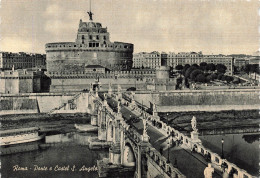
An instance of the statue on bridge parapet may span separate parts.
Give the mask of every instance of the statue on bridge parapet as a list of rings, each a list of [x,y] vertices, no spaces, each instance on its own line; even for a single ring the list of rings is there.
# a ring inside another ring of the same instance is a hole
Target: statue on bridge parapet
[[[110,97],[112,95],[113,91],[111,83],[109,83],[108,94]]]
[[[106,107],[107,105],[107,95],[108,94],[104,93],[104,101],[103,103]]]
[[[121,87],[118,83],[117,95],[117,99],[118,99],[122,98]]]
[[[93,92],[93,84],[91,82],[89,92]]]
[[[193,131],[193,132],[197,133],[198,132],[197,125],[196,117],[194,116],[193,115],[191,122],[192,127]]]
[[[205,168],[204,173],[204,178],[212,178],[212,175],[214,171],[214,168],[210,166],[212,165],[209,163],[208,162],[208,167]]]
[[[198,134],[197,123],[196,118],[194,115],[191,120],[191,124],[193,131],[191,132],[191,136],[192,142],[197,143],[201,143],[201,141],[198,137],[199,133]]]
[[[117,105],[117,113],[120,114],[121,112],[121,102],[122,101],[118,100]]]
[[[153,112],[153,116],[158,116],[157,107],[154,101],[153,104],[153,110],[152,108]]]
[[[149,137],[147,133],[147,130],[148,126],[147,121],[144,117],[144,115],[142,121],[143,121],[143,125],[144,129],[143,127],[143,133],[142,137],[144,142],[149,142]]]

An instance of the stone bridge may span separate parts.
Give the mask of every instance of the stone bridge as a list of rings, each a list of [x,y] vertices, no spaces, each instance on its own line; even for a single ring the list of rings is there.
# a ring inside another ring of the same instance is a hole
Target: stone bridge
[[[98,148],[109,147],[109,158],[105,158],[97,161],[99,172],[99,177],[127,177],[146,178],[163,177],[167,178],[182,177],[203,177],[203,172],[207,163],[211,163],[215,170],[213,177],[222,177],[222,168],[226,167],[228,173],[232,173],[233,177],[244,178],[254,178],[250,174],[202,145],[197,136],[182,133],[163,122],[158,115],[155,107],[152,112],[139,103],[134,100],[134,93],[129,94],[121,93],[120,86],[117,92],[113,93],[110,89],[108,92],[89,91],[89,93],[80,93],[68,102],[70,107],[63,106],[57,111],[52,111],[55,113],[61,110],[65,110],[64,112],[83,112],[87,112],[91,114],[91,125],[98,127],[98,137],[90,141],[93,148]],[[184,154],[177,162],[179,163],[185,159],[193,165],[189,166],[183,161],[183,166],[179,166],[170,158],[179,156],[169,153],[169,148],[178,143],[186,150],[191,150],[197,154],[196,156],[186,153],[186,159]],[[158,147],[157,143],[159,139],[155,140],[153,132],[162,136],[165,141],[168,148],[168,158]],[[206,162],[198,167],[198,163],[199,157],[205,158]],[[197,157],[196,160],[191,157]],[[85,108],[81,105],[84,104]],[[185,175],[190,173],[190,175]]]
[[[99,175],[101,177],[139,177],[137,178],[147,177],[186,177],[175,167],[149,143],[149,137],[147,133],[147,128],[148,124],[146,119],[142,116],[141,118],[143,122],[139,122],[143,128],[138,130],[135,126],[130,123],[132,121],[131,116],[131,111],[133,107],[135,107],[134,101],[130,102],[124,99],[119,91],[117,95],[110,93],[99,94],[90,92],[89,97],[89,101],[90,110],[92,115],[90,124],[98,126],[98,140],[96,140],[96,146],[104,144],[110,146],[109,151],[109,157],[98,161]]]

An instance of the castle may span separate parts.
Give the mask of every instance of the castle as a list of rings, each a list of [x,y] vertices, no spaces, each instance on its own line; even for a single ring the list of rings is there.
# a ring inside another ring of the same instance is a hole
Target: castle
[[[84,72],[88,65],[99,65],[104,67],[109,70],[117,71],[126,70],[130,70],[132,66],[133,51],[134,45],[129,43],[117,42],[111,42],[109,33],[106,28],[103,28],[101,23],[93,22],[92,15],[89,22],[84,22],[80,19],[77,35],[76,42],[70,42],[48,43],[45,46],[46,54],[47,68],[48,74],[53,74],[53,73],[62,75],[62,73],[69,72]]]

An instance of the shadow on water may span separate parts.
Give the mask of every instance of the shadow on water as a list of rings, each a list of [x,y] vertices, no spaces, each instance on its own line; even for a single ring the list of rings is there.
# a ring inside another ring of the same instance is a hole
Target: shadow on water
[[[97,134],[91,133],[82,133],[74,132],[72,133],[68,133],[52,135],[46,136],[44,140],[36,142],[30,143],[21,144],[3,148],[13,151],[13,154],[9,154],[1,156],[1,173],[2,177],[28,177],[26,178],[35,177],[56,177],[68,178],[73,177],[89,177],[93,178],[98,177],[97,168],[97,161],[104,157],[108,157],[108,150],[90,150],[88,146],[88,138]],[[18,169],[24,169],[22,170],[16,170]]]
[[[249,144],[256,142],[254,141],[259,141],[260,137],[260,134],[253,134],[251,135],[243,135],[242,137],[247,143],[251,143]]]
[[[221,144],[222,137],[224,141],[223,146],[224,158],[231,162],[235,164],[239,167],[245,170],[249,173],[255,176],[259,176],[259,152],[260,154],[259,148],[259,144],[260,144],[259,140],[260,134],[229,134],[225,135],[213,135],[199,136],[202,141],[203,146],[204,146],[214,152],[221,156],[222,152],[222,142]]]

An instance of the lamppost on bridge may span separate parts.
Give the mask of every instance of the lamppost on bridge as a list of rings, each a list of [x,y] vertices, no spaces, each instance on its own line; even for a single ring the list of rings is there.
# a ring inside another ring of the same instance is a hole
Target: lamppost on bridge
[[[223,137],[221,141],[222,145],[222,153],[221,158],[224,159],[224,155],[223,148],[224,140]]]

